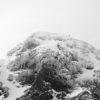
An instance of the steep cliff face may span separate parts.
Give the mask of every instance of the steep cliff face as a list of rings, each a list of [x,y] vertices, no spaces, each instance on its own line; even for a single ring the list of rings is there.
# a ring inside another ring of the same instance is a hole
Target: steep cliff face
[[[20,89],[20,88],[27,90],[23,92],[24,93],[15,99],[16,100],[63,100],[67,100],[67,96],[72,94],[74,90],[78,91],[77,88],[81,88],[81,89],[85,88],[89,90],[91,92],[91,96],[94,97],[97,95],[99,99],[99,96],[98,91],[99,93],[99,88],[96,90],[99,85],[99,78],[98,78],[100,67],[99,68],[100,62],[100,51],[94,48],[94,47],[83,41],[78,40],[65,35],[65,34],[61,35],[53,33],[43,32],[38,32],[36,33],[35,33],[31,36],[25,41],[14,48],[10,51],[8,53],[8,58],[9,60],[6,66],[6,69],[10,71],[9,72],[8,77],[6,78],[8,82],[13,84],[15,87],[18,83],[17,88]],[[74,95],[73,98],[70,97],[70,99],[74,99]],[[30,87],[28,88],[25,89],[25,87]],[[11,99],[7,99],[5,100],[9,100]]]

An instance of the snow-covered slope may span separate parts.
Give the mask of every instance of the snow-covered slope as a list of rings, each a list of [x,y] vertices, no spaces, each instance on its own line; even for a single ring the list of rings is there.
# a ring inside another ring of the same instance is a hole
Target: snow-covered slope
[[[83,41],[75,39],[65,34],[60,35],[55,33],[43,32],[36,32],[31,36],[27,38],[27,40],[17,46],[8,52],[8,56],[4,63],[0,68],[1,73],[0,77],[0,81],[2,82],[4,86],[9,87],[9,96],[4,100],[40,100],[39,97],[40,94],[40,98],[45,98],[41,95],[48,91],[52,89],[58,93],[62,93],[64,91],[66,95],[71,92],[77,87],[81,87],[79,84],[84,80],[93,80],[97,78],[99,76],[95,75],[95,70],[100,70],[100,50],[99,50],[95,48],[91,45]],[[39,98],[33,96],[36,95],[31,93],[33,93],[37,93],[38,97]],[[11,82],[9,79],[8,79],[11,74],[12,76]],[[43,87],[40,86],[41,83]],[[41,90],[39,88],[44,88]],[[50,75],[48,74],[50,71]],[[52,94],[53,93],[49,94],[52,95]],[[45,99],[48,100],[48,98]],[[49,89],[46,88],[48,87]]]

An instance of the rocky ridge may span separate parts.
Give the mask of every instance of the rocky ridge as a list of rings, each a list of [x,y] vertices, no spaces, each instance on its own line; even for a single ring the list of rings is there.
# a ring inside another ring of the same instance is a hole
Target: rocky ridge
[[[100,91],[99,80],[99,74],[100,66],[99,68],[100,62],[100,50],[99,50],[95,48],[91,45],[83,41],[75,39],[69,36],[64,35],[66,34],[60,35],[55,33],[43,32],[37,32],[27,38],[27,40],[17,46],[8,52],[7,57],[8,63],[6,64],[6,68],[9,72],[9,74],[7,74],[7,78],[5,79],[19,90],[20,88],[25,89],[22,95],[18,95],[18,97],[12,99],[19,100],[69,100],[80,100],[80,98],[83,100],[92,100],[95,98],[98,100],[100,99],[100,94],[99,96]],[[5,100],[11,100],[8,95],[8,98]]]

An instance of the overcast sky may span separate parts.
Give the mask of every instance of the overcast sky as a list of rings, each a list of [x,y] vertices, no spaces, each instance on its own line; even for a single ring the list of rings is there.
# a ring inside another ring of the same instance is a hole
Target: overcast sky
[[[0,0],[0,58],[4,56],[9,49],[15,46],[20,42],[21,42],[31,34],[37,31],[41,31],[56,32],[60,34],[63,33],[71,34],[71,36],[76,38],[82,40],[86,41],[98,48],[100,48],[100,0]]]

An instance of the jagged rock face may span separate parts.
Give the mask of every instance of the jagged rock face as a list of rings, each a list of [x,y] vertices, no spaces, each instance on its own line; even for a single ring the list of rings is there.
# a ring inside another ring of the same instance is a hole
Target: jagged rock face
[[[24,95],[23,95],[15,100],[53,100],[53,98],[59,99],[60,100],[64,100],[64,98],[67,94],[72,92],[77,86],[80,87],[84,87],[89,88],[82,84],[84,80],[89,80],[90,78],[94,85],[94,81],[92,81],[98,77],[93,77],[94,73],[94,70],[99,70],[100,68],[98,67],[100,63],[100,52],[92,46],[85,42],[71,38],[70,36],[62,36],[57,34],[37,32],[38,33],[35,33],[31,36],[25,41],[10,51],[8,52],[8,56],[10,60],[10,61],[7,67],[12,73],[14,73],[10,78],[9,76],[10,81],[15,81],[19,83],[22,87],[26,86],[30,86],[30,88],[25,91]]]

